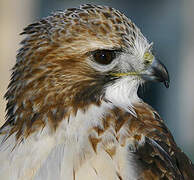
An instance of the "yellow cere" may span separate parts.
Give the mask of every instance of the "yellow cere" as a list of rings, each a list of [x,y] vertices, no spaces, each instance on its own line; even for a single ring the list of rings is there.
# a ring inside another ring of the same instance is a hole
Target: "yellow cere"
[[[146,64],[147,63],[152,63],[152,62],[154,58],[153,54],[150,52],[145,52],[143,57]]]

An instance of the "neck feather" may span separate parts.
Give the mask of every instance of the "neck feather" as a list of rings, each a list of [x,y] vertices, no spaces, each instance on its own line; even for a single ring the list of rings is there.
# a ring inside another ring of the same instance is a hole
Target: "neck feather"
[[[140,101],[140,100],[137,94],[139,83],[137,80],[130,78],[126,77],[128,78],[123,78],[123,79],[108,87],[107,88],[105,94],[105,99],[109,101],[115,106],[123,109],[135,115],[135,112],[133,108],[133,104],[134,104]]]

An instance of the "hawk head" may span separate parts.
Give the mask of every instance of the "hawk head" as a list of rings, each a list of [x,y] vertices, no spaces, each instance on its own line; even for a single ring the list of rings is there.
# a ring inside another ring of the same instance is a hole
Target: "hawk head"
[[[18,52],[16,65],[14,66],[11,80],[8,90],[5,96],[8,101],[7,108],[7,114],[8,120],[4,127],[8,123],[14,124],[10,134],[17,132],[17,137],[26,136],[48,124],[55,130],[58,125],[70,111],[76,114],[78,109],[85,111],[92,104],[99,106],[103,100],[108,101],[121,106],[127,103],[129,107],[133,102],[138,100],[137,93],[138,86],[142,83],[148,80],[163,82],[168,88],[169,78],[166,68],[160,62],[156,60],[151,51],[152,43],[150,45],[135,24],[120,12],[112,8],[104,6],[90,5],[86,4],[79,7],[65,10],[54,14],[26,27],[22,34],[27,36],[21,43],[22,47]]]

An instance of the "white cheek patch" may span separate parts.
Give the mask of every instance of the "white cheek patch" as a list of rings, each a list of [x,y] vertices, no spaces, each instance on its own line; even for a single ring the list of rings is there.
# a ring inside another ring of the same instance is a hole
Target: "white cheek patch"
[[[136,116],[136,114],[133,108],[133,103],[136,103],[140,101],[140,100],[137,94],[138,89],[140,81],[135,77],[133,76],[127,76],[119,79],[118,80],[118,81],[111,85],[106,88],[105,93],[105,99],[106,99],[112,103],[114,105],[123,109],[124,109],[129,112]]]
[[[135,57],[129,54],[125,53],[124,53],[120,56],[118,66],[119,66],[120,72],[125,73],[131,72],[132,71],[136,71],[136,69],[134,68],[137,63],[136,61],[137,61]]]

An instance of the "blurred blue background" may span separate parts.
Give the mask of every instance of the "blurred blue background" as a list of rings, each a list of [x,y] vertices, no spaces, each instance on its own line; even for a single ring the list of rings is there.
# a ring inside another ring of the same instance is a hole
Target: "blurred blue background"
[[[9,80],[10,72],[7,71],[11,68],[15,61],[16,50],[18,49],[18,44],[21,39],[18,35],[26,25],[43,17],[47,16],[52,12],[56,10],[62,10],[87,3],[106,5],[113,7],[119,10],[132,20],[141,30],[150,42],[154,41],[154,53],[158,59],[164,63],[168,69],[171,81],[169,90],[167,89],[161,84],[147,84],[145,89],[140,89],[140,96],[142,97],[159,112],[171,131],[177,143],[193,161],[194,159],[194,102],[193,94],[194,90],[194,78],[193,74],[194,64],[194,23],[192,23],[194,15],[193,9],[194,7],[194,0],[138,0],[106,0],[102,1],[98,0],[89,1],[83,0],[34,0],[28,2],[24,0],[17,0],[17,4],[10,0],[2,0],[0,3],[0,19],[1,27],[0,38],[3,40],[0,44],[0,54],[1,58],[0,65],[0,98],[0,102],[2,105],[0,109],[2,115],[0,120],[3,122],[5,104],[6,102],[2,98]]]

